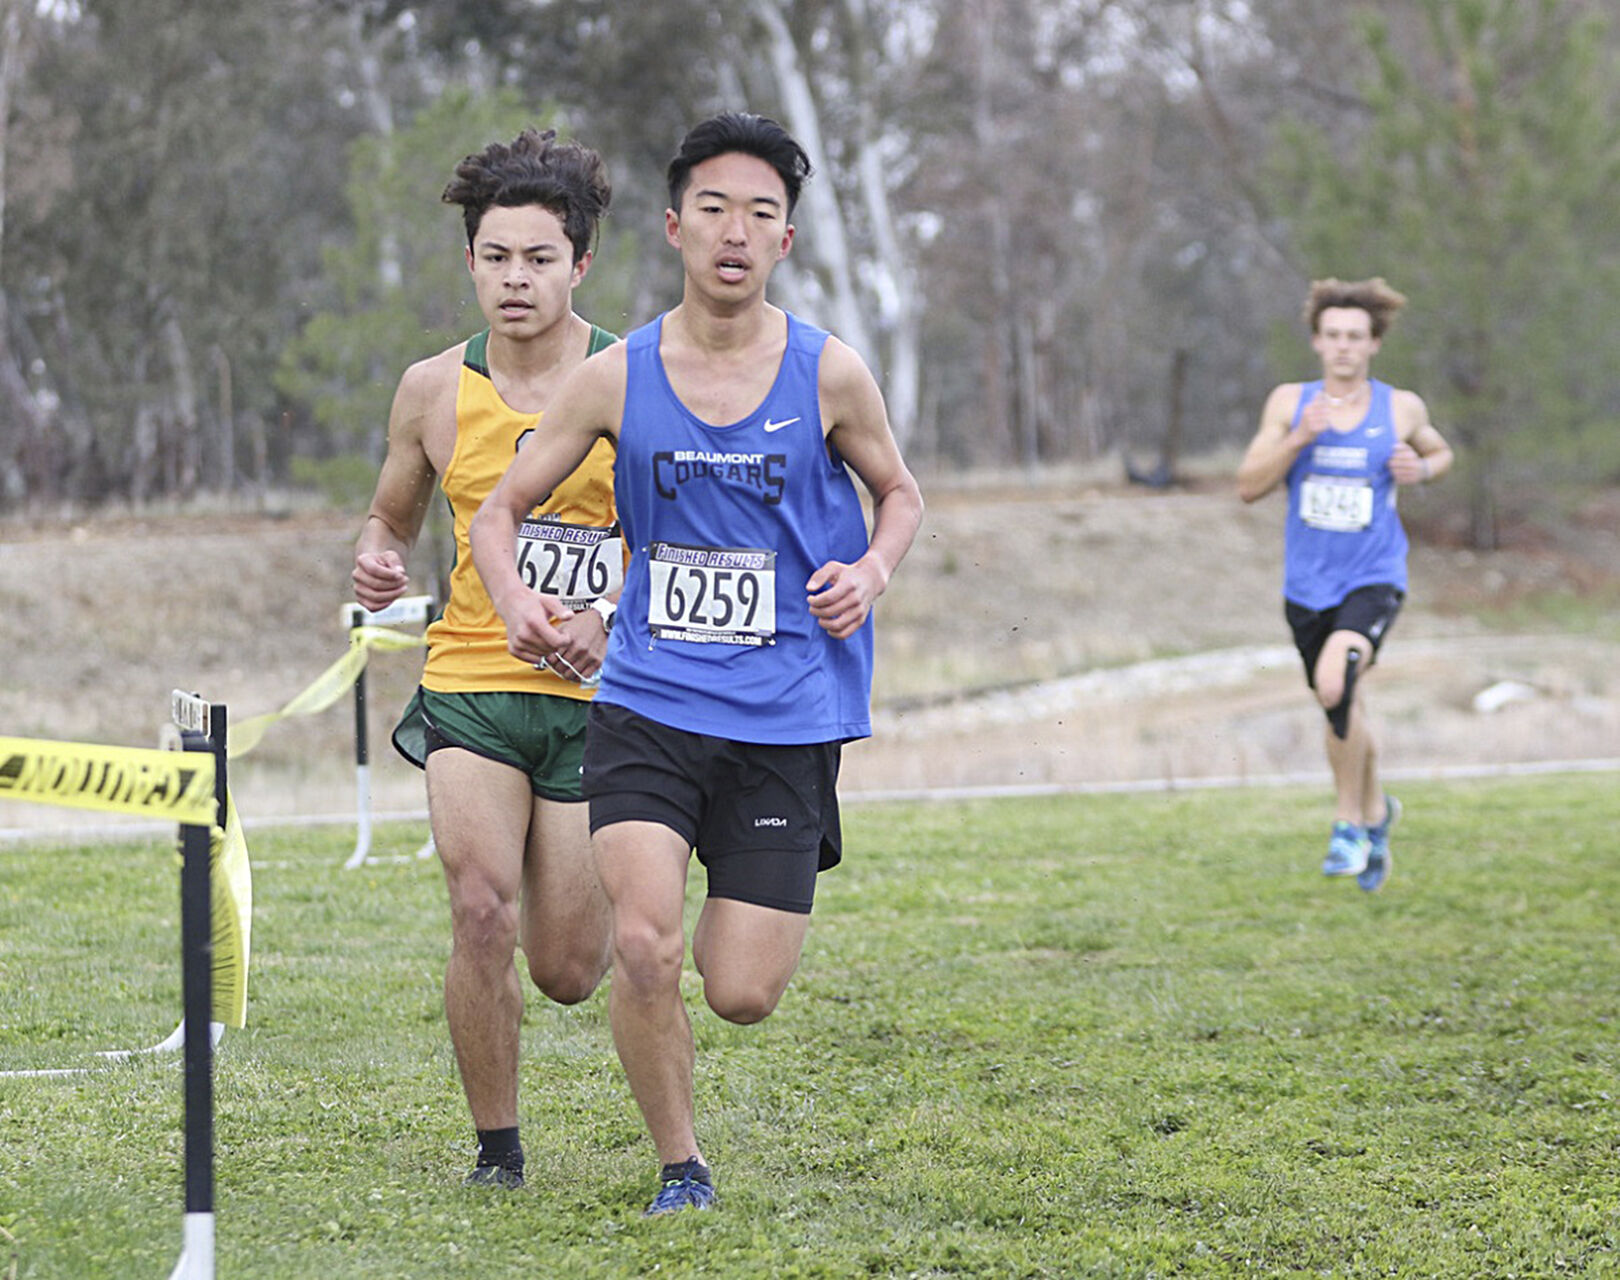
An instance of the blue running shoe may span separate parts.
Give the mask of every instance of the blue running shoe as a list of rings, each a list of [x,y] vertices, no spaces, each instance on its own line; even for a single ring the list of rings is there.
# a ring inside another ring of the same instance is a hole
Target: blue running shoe
[[[706,1166],[696,1159],[664,1166],[662,1174],[662,1188],[644,1213],[644,1217],[658,1216],[690,1209],[710,1209],[716,1205],[717,1195]]]
[[[1400,818],[1402,807],[1398,799],[1385,793],[1386,815],[1383,821],[1368,827],[1367,831],[1370,848],[1366,867],[1357,877],[1358,886],[1364,891],[1370,893],[1378,891],[1387,880],[1392,869],[1392,853],[1389,841],[1390,832]]]
[[[1370,841],[1365,828],[1341,819],[1335,822],[1330,840],[1330,848],[1322,867],[1323,874],[1329,876],[1359,876],[1367,868],[1370,852]]]

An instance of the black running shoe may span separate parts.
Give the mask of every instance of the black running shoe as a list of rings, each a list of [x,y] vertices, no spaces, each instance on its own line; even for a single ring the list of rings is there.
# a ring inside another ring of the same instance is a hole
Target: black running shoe
[[[464,1180],[463,1185],[470,1187],[488,1186],[514,1190],[521,1188],[524,1184],[524,1177],[521,1171],[509,1169],[501,1165],[481,1165],[472,1170]]]

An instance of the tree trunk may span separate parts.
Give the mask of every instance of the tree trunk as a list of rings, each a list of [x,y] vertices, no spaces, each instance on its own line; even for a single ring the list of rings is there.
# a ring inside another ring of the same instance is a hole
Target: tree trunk
[[[916,274],[903,250],[889,197],[886,170],[878,146],[882,128],[875,106],[870,67],[874,57],[874,35],[868,23],[865,0],[843,0],[847,56],[858,114],[856,134],[856,172],[876,256],[868,276],[874,282],[880,327],[888,343],[881,372],[890,422],[898,444],[903,448],[914,431],[919,407],[920,385],[920,312]]]
[[[1040,464],[1038,394],[1039,375],[1032,320],[1027,310],[1021,307],[1013,314],[1014,364],[1017,380],[1015,414],[1017,443],[1020,463],[1032,476]]]
[[[234,418],[231,365],[228,357],[220,346],[215,345],[212,350],[219,384],[219,444],[217,460],[216,482],[221,493],[229,494],[235,487],[237,466],[236,455],[236,428]]]
[[[0,451],[0,499],[19,499],[27,496],[29,486],[27,457],[42,428],[34,399],[21,368],[15,360],[10,340],[7,299],[0,288],[0,424],[9,447]],[[6,176],[12,91],[25,61],[24,27],[29,7],[19,3],[8,3],[0,30],[0,247],[4,242],[7,185]]]
[[[128,493],[133,505],[140,508],[154,493],[159,447],[159,429],[148,386],[148,348],[143,344],[135,356],[131,381],[136,396],[130,445],[130,456],[125,470],[128,476]]]
[[[1166,433],[1161,450],[1160,469],[1167,483],[1173,483],[1179,461],[1184,428],[1184,400],[1188,354],[1186,349],[1180,348],[1175,351],[1172,361]]]
[[[0,439],[6,443],[0,450],[0,499],[19,501],[32,497],[53,496],[43,490],[43,478],[57,469],[40,455],[46,443],[45,419],[17,358],[10,335],[9,306],[4,290],[0,290]]]
[[[854,286],[854,270],[843,217],[834,188],[825,176],[806,185],[803,197],[815,227],[814,256],[823,269],[823,277],[831,295],[832,313],[830,326],[871,364],[876,365],[870,334]],[[767,36],[767,53],[788,117],[785,124],[810,154],[814,164],[824,164],[827,153],[822,137],[819,111],[789,26],[776,0],[753,0],[752,8]]]
[[[363,8],[357,8],[351,18],[350,29],[354,65],[360,81],[365,111],[375,135],[384,151],[385,165],[392,165],[392,158],[388,155],[395,133],[395,125],[391,102],[384,80],[381,57],[372,43],[368,43],[364,29],[366,16]],[[396,221],[386,202],[378,201],[369,213],[380,220],[377,267],[379,284],[385,294],[399,289],[403,282],[402,256]]]
[[[181,325],[171,309],[162,322],[162,338],[172,378],[173,393],[171,479],[170,488],[181,497],[191,497],[196,491],[201,470],[201,445],[197,390],[188,344]]]
[[[999,190],[985,190],[980,204],[988,233],[987,262],[991,300],[991,329],[984,341],[985,378],[983,383],[984,429],[994,455],[1017,457],[1016,424],[1011,420],[1010,387],[1014,365],[1009,336],[1012,292],[1011,273],[1011,235],[1004,193]],[[999,154],[992,99],[994,80],[995,20],[998,12],[997,0],[981,0],[977,7],[979,46],[973,113],[974,143],[982,155]]]
[[[1470,543],[1474,550],[1498,550],[1501,544],[1498,505],[1496,496],[1497,480],[1497,448],[1488,442],[1471,458],[1469,491]]]
[[[5,5],[4,19],[0,24],[0,245],[3,245],[7,197],[7,164],[9,152],[9,127],[11,102],[17,82],[26,67],[30,53],[28,38],[31,34],[32,15],[36,6],[17,0],[10,0]]]

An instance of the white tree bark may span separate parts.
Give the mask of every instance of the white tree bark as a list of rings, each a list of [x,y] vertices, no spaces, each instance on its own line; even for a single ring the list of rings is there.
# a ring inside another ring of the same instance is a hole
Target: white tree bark
[[[27,479],[23,462],[24,453],[40,440],[45,421],[9,340],[9,319],[6,293],[0,283],[0,421],[11,447],[0,456],[0,498],[20,498],[27,493]],[[22,0],[3,0],[3,15],[0,19],[0,244],[4,239],[11,103],[19,81],[27,65],[33,13]]]
[[[872,339],[854,286],[854,271],[843,214],[833,187],[826,181],[811,181],[804,189],[802,200],[814,224],[811,242],[827,288],[831,313],[824,323],[871,363],[875,363]],[[827,153],[823,140],[818,109],[789,26],[777,0],[752,0],[751,6],[767,36],[767,55],[785,106],[786,125],[811,155],[814,164],[822,164]]]
[[[892,428],[902,448],[915,430],[918,417],[920,382],[918,281],[898,235],[888,192],[888,177],[881,148],[882,138],[872,98],[870,67],[871,35],[865,0],[843,0],[849,35],[848,52],[856,94],[860,123],[856,147],[858,181],[874,241],[875,259],[869,275],[876,292],[880,327],[888,339],[886,360],[881,371]]]
[[[354,66],[359,78],[366,114],[390,164],[395,128],[394,115],[384,76],[382,55],[377,42],[368,41],[365,31],[365,13],[357,8],[349,23]],[[399,289],[403,282],[403,268],[398,230],[390,211],[380,206],[375,212],[381,221],[378,251],[378,282],[385,295]]]
[[[168,309],[161,323],[162,342],[172,376],[172,402],[173,424],[179,457],[175,460],[175,479],[181,497],[188,497],[194,493],[200,478],[201,460],[200,424],[197,388],[189,346],[184,331],[172,309]]]
[[[825,322],[862,355],[882,383],[896,440],[903,446],[916,428],[920,397],[920,321],[916,278],[898,232],[889,195],[882,131],[873,102],[871,64],[874,57],[871,22],[863,0],[842,0],[845,49],[857,112],[857,136],[849,140],[861,210],[873,242],[873,258],[856,263],[839,194],[825,177],[808,185],[803,198],[812,222],[812,255],[829,313]],[[787,125],[819,165],[827,163],[820,111],[781,0],[752,0],[752,7],[765,33],[768,60],[784,105]]]
[[[4,12],[0,22],[0,244],[3,244],[7,193],[6,170],[8,151],[10,111],[13,89],[24,62],[24,24],[27,18],[20,0],[4,0]]]

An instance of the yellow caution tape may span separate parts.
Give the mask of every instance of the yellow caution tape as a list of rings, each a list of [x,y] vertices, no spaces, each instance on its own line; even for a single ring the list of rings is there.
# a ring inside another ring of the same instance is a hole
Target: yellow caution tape
[[[211,913],[213,946],[212,1019],[235,1029],[245,1026],[251,929],[251,869],[244,834],[233,799],[227,790],[227,822],[223,830],[216,825],[211,830]]]
[[[213,953],[213,1020],[238,1028],[245,1025],[247,976],[251,933],[251,872],[247,847],[234,802],[227,791],[227,820],[223,830],[217,824],[214,756],[206,752],[181,752],[0,736],[0,798],[167,819],[210,828]],[[278,712],[247,719],[230,727],[227,755],[233,758],[250,752],[276,720],[325,710],[355,684],[372,650],[397,651],[425,646],[425,639],[374,625],[353,628],[347,652]]]
[[[212,826],[216,820],[214,756],[205,752],[181,752],[33,739],[0,737],[0,797],[62,806],[174,820],[181,823]]]
[[[213,993],[215,1020],[238,1028],[246,1023],[246,988],[251,932],[251,874],[247,849],[234,803],[227,792],[227,824],[224,830],[213,827],[212,849]],[[227,756],[234,759],[254,750],[272,724],[292,716],[314,714],[332,705],[356,683],[372,650],[399,651],[426,646],[425,638],[367,624],[351,629],[348,651],[278,711],[242,720],[228,728]]]
[[[200,751],[181,752],[70,742],[0,737],[0,797],[70,807],[164,819],[210,828],[213,955],[213,1020],[238,1028],[245,1025],[247,976],[251,927],[251,873],[244,833],[233,802],[227,793],[227,824],[222,830],[217,824],[214,754]]]
[[[314,714],[330,706],[353,686],[367,663],[370,650],[397,651],[426,646],[425,638],[381,627],[363,626],[351,630],[348,651],[280,710],[244,720],[230,726],[226,754],[233,759],[246,754],[257,746],[270,726],[290,716]]]

